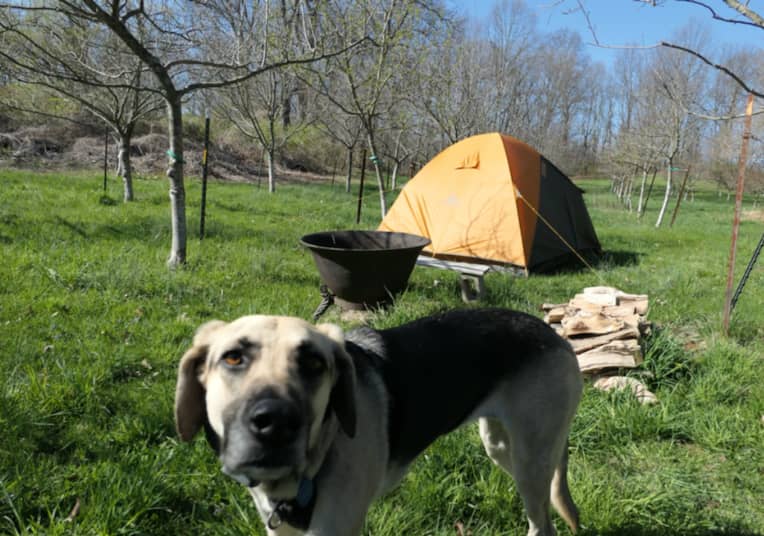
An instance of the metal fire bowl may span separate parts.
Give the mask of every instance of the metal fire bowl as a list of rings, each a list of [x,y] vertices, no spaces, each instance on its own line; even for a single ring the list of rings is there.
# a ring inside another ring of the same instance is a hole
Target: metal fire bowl
[[[344,230],[322,232],[304,235],[299,242],[311,251],[322,281],[335,296],[339,305],[346,309],[365,309],[381,307],[390,304],[396,295],[405,289],[419,253],[431,241],[427,238],[407,233],[375,231]]]

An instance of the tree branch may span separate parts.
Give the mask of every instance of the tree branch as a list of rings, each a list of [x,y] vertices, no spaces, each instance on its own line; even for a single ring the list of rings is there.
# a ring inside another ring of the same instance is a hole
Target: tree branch
[[[92,123],[77,120],[70,117],[44,112],[38,109],[28,108],[11,103],[12,102],[4,101],[0,107],[5,109],[18,111],[24,113],[28,113],[44,117],[61,120],[89,128],[94,128],[97,126]]]
[[[253,70],[239,76],[213,82],[201,82],[190,84],[177,92],[183,95],[202,89],[219,88],[240,83],[260,74],[273,70],[292,65],[304,65],[335,57],[345,53],[364,42],[368,41],[369,37],[365,37],[339,50],[317,56],[295,59],[287,59],[264,66],[258,69]],[[245,64],[239,67],[229,66],[232,69],[243,69],[247,67]]]
[[[748,7],[748,1],[744,4],[736,0],[724,0],[727,5],[739,12],[748,18],[753,21],[754,25],[760,28],[764,29],[764,17],[755,12]]]
[[[717,63],[711,60],[702,54],[690,48],[670,42],[662,41],[659,44],[664,47],[670,48],[690,54],[708,65],[724,73],[735,81],[739,85],[748,92],[759,98],[764,98],[764,93],[758,91],[751,87],[735,73],[725,66]]]
[[[710,12],[713,19],[727,23],[736,24],[762,28],[764,20],[754,12],[745,6],[740,5],[740,3],[734,0],[724,0],[727,5],[741,13],[751,20],[744,20],[727,18],[720,15],[710,6],[705,2],[697,0],[675,0],[678,2],[690,3],[704,8]]]

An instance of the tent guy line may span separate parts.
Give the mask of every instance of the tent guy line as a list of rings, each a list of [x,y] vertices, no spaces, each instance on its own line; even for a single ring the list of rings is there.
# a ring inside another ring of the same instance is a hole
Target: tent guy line
[[[551,223],[538,212],[528,201],[515,186],[515,190],[517,198],[523,201],[528,208],[535,213],[538,218],[554,233],[582,263],[584,265],[597,276],[602,285],[609,286],[608,283],[600,271],[596,269],[571,245],[565,239],[554,227]]]

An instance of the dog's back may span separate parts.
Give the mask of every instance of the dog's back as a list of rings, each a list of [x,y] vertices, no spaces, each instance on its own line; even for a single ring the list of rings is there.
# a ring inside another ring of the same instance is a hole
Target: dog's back
[[[505,378],[518,373],[541,354],[560,349],[564,355],[570,346],[539,318],[524,313],[503,309],[474,309],[453,311],[420,319],[404,325],[378,332],[381,347],[379,365],[388,390],[391,405],[388,409],[391,460],[407,463],[422,451],[436,438],[460,426]]]

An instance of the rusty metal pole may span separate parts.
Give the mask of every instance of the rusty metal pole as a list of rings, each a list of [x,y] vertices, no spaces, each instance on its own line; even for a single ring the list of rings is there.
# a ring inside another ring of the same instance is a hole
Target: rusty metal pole
[[[736,249],[740,220],[740,216],[744,187],[745,172],[747,161],[747,149],[750,136],[753,106],[753,95],[749,94],[747,101],[745,123],[738,168],[738,174],[734,216],[729,260],[723,319],[723,330],[725,335],[729,333],[729,328],[732,304],[732,299],[734,280],[734,269],[736,257]]]

